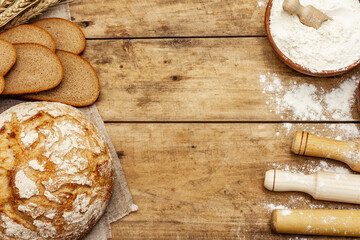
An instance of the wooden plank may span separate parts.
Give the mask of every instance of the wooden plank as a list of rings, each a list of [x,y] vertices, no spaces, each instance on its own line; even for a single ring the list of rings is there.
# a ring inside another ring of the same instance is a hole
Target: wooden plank
[[[101,95],[97,105],[101,114],[105,121],[289,121],[305,119],[294,119],[294,113],[287,108],[277,109],[276,98],[281,100],[283,96],[272,93],[263,93],[267,86],[259,80],[264,76],[279,77],[284,88],[283,94],[294,85],[295,80],[298,84],[309,83],[320,89],[329,90],[339,87],[341,83],[353,76],[359,77],[359,68],[342,77],[332,78],[319,78],[307,77],[290,69],[276,57],[266,38],[219,38],[214,39],[181,39],[115,40],[92,40],[87,42],[87,47],[83,56],[90,61],[98,73],[101,81]],[[334,118],[331,112],[324,112],[323,118],[314,120],[339,120],[360,119],[354,104],[349,118]]]
[[[224,0],[211,0],[207,1],[199,0],[194,1],[184,0],[177,1],[161,0],[153,0],[149,1],[145,0],[107,0],[106,2],[95,0],[90,0],[86,1],[78,1],[71,4],[71,15],[74,22],[81,27],[87,38],[123,38],[166,37],[193,36],[246,36],[265,35],[264,24],[264,20],[266,0],[244,0],[240,1]]]
[[[297,237],[292,235],[280,235],[272,233],[269,224],[272,207],[284,205],[289,208],[360,208],[355,205],[312,200],[311,196],[301,193],[275,193],[265,190],[263,186],[264,175],[267,170],[275,168],[307,173],[320,169],[350,171],[344,164],[333,161],[297,156],[290,153],[290,146],[295,130],[310,130],[323,136],[346,136],[347,132],[336,130],[340,125],[313,124],[295,124],[290,126],[281,124],[117,124],[113,123],[106,126],[120,158],[134,201],[139,207],[139,211],[128,216],[112,225],[113,239],[288,239]],[[319,239],[337,239],[335,238],[315,238]]]

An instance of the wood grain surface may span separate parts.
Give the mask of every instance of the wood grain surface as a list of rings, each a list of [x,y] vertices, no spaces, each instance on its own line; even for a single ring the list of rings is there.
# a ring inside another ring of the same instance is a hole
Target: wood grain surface
[[[197,0],[193,1],[187,0],[108,0],[104,1],[96,0],[90,0],[88,1],[77,1],[71,5],[71,10],[72,20],[81,27],[85,34],[89,38],[133,38],[156,37],[178,37],[201,36],[256,36],[265,35],[263,21],[265,14],[265,6],[268,1],[244,0],[240,1],[226,0]]]
[[[260,81],[262,75],[275,75],[281,80],[284,87],[289,89],[295,80],[298,84],[309,83],[320,89],[329,90],[339,87],[341,83],[360,72],[358,68],[345,75],[332,78],[321,78],[309,77],[296,72],[285,65],[276,57],[266,38],[242,38],[168,39],[113,40],[88,40],[86,49],[83,56],[90,61],[99,75],[101,83],[101,94],[97,106],[105,121],[294,121],[293,112],[286,109],[281,109],[277,111],[275,103],[267,104],[274,95],[264,93],[265,86]],[[352,119],[360,119],[354,103],[352,107]],[[328,121],[335,121],[331,113],[324,112],[324,117]]]
[[[296,239],[296,235],[281,235],[272,233],[270,229],[270,216],[272,207],[305,208],[328,208],[337,209],[360,208],[356,205],[318,201],[303,193],[276,193],[268,191],[263,187],[264,175],[267,170],[275,168],[282,169],[289,169],[294,172],[308,173],[325,164],[351,171],[345,164],[333,161],[294,155],[290,151],[291,142],[296,130],[316,128],[315,133],[334,138],[337,133],[330,133],[330,125],[320,124],[293,124],[290,128],[281,124],[170,124],[165,123],[155,124],[128,124],[108,123],[107,129],[117,150],[136,204],[140,207],[139,211],[112,225],[114,239],[257,239]]]

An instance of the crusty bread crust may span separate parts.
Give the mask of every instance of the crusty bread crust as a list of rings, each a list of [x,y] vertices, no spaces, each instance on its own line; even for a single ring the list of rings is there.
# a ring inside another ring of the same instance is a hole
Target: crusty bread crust
[[[73,106],[80,107],[88,106],[92,104],[96,101],[99,96],[100,92],[100,86],[99,79],[95,70],[90,63],[83,58],[73,53],[61,50],[57,50],[56,53],[62,62],[64,69],[64,77],[61,83],[56,88],[46,91],[28,95],[24,95],[24,98],[38,100],[61,102],[61,103],[68,104]],[[83,90],[76,88],[76,83],[68,83],[78,78],[87,75],[85,74],[89,75],[81,84],[87,87]],[[83,65],[86,69],[86,73],[78,72],[72,74],[76,76],[71,75],[68,68],[72,68],[74,66],[79,64]],[[74,60],[70,63],[64,63],[65,58]],[[66,97],[67,96],[72,96],[72,98]],[[77,98],[75,101],[75,95]]]
[[[72,107],[60,103],[40,102],[28,102],[14,106],[0,115],[0,239],[7,240],[58,240],[79,239],[83,237],[93,228],[104,212],[109,201],[113,185],[113,164],[108,146],[100,132],[93,125],[80,111]]]
[[[0,40],[0,47],[1,45],[1,44],[5,44],[10,50],[10,55],[8,60],[7,58],[7,64],[4,68],[0,73],[0,75],[4,76],[8,73],[15,63],[17,58],[16,50],[14,46],[8,41],[1,39]],[[2,57],[4,57],[3,55]]]
[[[55,42],[57,42],[62,39],[65,34],[60,34],[63,35],[59,37],[55,36],[54,32],[51,32],[55,29],[58,31],[60,30],[63,31],[66,29],[52,28],[55,27],[50,23],[53,21],[57,21],[68,24],[72,29],[73,32],[70,34],[79,34],[80,38],[82,39],[81,42],[74,51],[70,51],[68,47],[74,47],[74,43],[69,43],[69,46],[67,46],[65,48],[60,46],[61,44],[57,43],[57,50],[60,50],[69,51],[76,54],[80,54],[84,51],[86,44],[86,39],[84,34],[80,28],[77,25],[70,21],[62,18],[44,18],[46,19],[41,19],[31,23],[45,29],[46,30],[52,35],[55,40]],[[47,28],[47,24],[50,24],[51,28]]]
[[[19,44],[14,44],[14,46],[20,48],[25,47],[29,47],[36,48],[41,51],[46,52],[47,56],[51,58],[54,64],[52,67],[56,68],[58,72],[58,76],[54,77],[49,83],[48,81],[40,87],[35,88],[34,85],[37,83],[28,81],[27,83],[21,82],[25,79],[20,79],[11,75],[13,74],[27,74],[23,70],[18,68],[22,63],[20,62],[22,55],[21,57],[20,53],[18,49],[18,60],[15,65],[8,74],[5,78],[5,88],[1,95],[12,95],[32,93],[41,91],[45,91],[53,88],[59,85],[62,79],[64,74],[64,70],[62,66],[61,62],[54,52],[53,52],[48,48],[36,43],[23,43]],[[41,66],[46,70],[49,66],[47,61],[47,65]],[[15,81],[15,83],[9,84],[9,80]],[[23,67],[33,67],[27,64]],[[43,79],[39,79],[37,80],[44,81]],[[23,87],[27,85],[26,84],[30,87]],[[41,54],[38,52],[36,55]],[[31,64],[37,64],[36,62]]]
[[[35,25],[27,24],[25,25],[21,25],[13,27],[1,33],[0,34],[0,39],[3,39],[8,41],[12,43],[12,44],[23,43],[36,43],[44,46],[48,48],[52,51],[54,52],[56,51],[56,47],[54,38],[47,31],[42,28]],[[18,38],[17,34],[22,31],[28,31],[32,33],[33,34],[41,34],[43,38],[46,38],[46,42],[41,41],[37,38],[28,39],[24,39],[24,37]]]
[[[5,87],[5,82],[4,77],[0,75],[0,94],[1,94]]]

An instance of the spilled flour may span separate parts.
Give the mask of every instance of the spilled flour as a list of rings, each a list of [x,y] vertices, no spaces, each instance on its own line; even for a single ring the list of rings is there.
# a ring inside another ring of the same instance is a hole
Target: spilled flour
[[[316,86],[316,83],[301,83],[294,81],[285,81],[285,79],[280,79],[275,73],[267,73],[259,76],[259,81],[268,100],[266,103],[274,113],[287,121],[355,121],[352,115],[355,105],[355,91],[360,77],[360,73],[355,73],[352,77],[340,79],[340,82],[333,89],[326,89]],[[304,123],[294,123],[289,122],[278,125],[273,138],[282,138],[286,137],[290,139],[294,136],[296,131],[304,131],[321,136],[347,141],[360,137],[360,132],[358,124],[350,123],[343,123],[339,124],[331,123],[310,124]],[[269,213],[276,209],[296,209],[300,208],[313,209],[355,209],[354,205],[335,204],[318,201],[314,201],[312,197],[302,193],[282,196],[282,198],[278,197],[276,193],[272,193],[273,200],[264,199],[262,206]],[[303,155],[301,163],[281,162],[275,162],[267,164],[267,169],[277,169],[299,174],[311,174],[321,171],[332,172],[344,174],[353,174],[350,168],[343,164],[339,164],[325,159],[310,159]]]
[[[350,141],[360,137],[360,131],[357,125],[352,123],[340,124],[321,124],[319,128],[312,125],[299,123],[294,124],[290,123],[285,123],[281,126],[286,130],[284,131],[278,130],[275,135],[280,137],[289,136],[294,136],[296,131],[305,131],[319,136],[332,138],[338,140]]]
[[[258,7],[262,7],[266,6],[266,3],[264,1],[260,0],[258,0],[257,3]]]
[[[331,164],[324,160],[304,160],[304,164],[300,166],[291,165],[276,163],[271,164],[271,168],[275,169],[303,175],[306,174],[313,174],[320,171],[332,172],[342,174],[348,174],[352,173],[350,169],[344,166],[335,166]]]
[[[336,88],[327,91],[312,84],[304,83],[299,84],[295,81],[291,81],[284,85],[283,81],[276,75],[278,74],[268,72],[267,74],[260,75],[259,80],[260,84],[263,86],[263,93],[267,94],[269,100],[266,104],[272,105],[275,110],[276,114],[281,115],[282,120],[284,118],[282,114],[284,114],[290,111],[291,120],[315,121],[326,120],[339,120],[343,121],[350,120],[354,120],[351,113],[355,102],[355,91],[359,80],[359,76],[355,75],[345,80]]]
[[[276,136],[281,138],[294,136],[296,131],[304,131],[315,134],[320,136],[333,138],[339,140],[354,140],[360,136],[360,132],[356,124],[351,123],[341,124],[319,124],[319,128],[313,124],[293,123],[284,123],[278,127]],[[313,174],[320,171],[332,172],[342,174],[352,174],[353,172],[344,164],[335,164],[334,162],[319,158],[315,159],[309,159],[305,156],[301,157],[301,164],[297,164],[289,162],[276,162],[276,161],[267,164],[267,169],[275,169],[303,175],[306,174]],[[354,209],[354,205],[343,205],[336,203],[329,205],[330,204],[316,201],[314,202],[313,198],[305,194],[294,194],[294,195],[282,197],[282,199],[276,198],[276,202],[269,200],[264,200],[262,205],[269,213],[276,209],[295,209],[299,208],[314,209],[322,209],[326,208],[333,209]]]

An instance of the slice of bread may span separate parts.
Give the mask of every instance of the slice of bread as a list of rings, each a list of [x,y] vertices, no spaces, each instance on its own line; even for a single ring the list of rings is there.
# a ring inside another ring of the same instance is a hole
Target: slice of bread
[[[17,54],[17,60],[14,66],[5,77],[5,88],[2,95],[32,93],[51,89],[59,85],[63,77],[64,71],[60,61],[56,54],[46,47],[33,43],[24,43],[20,44],[14,44]]]
[[[99,95],[100,89],[99,80],[95,71],[91,65],[85,60],[81,57],[75,54],[66,51],[58,50],[56,53],[61,61],[63,65],[64,69],[64,77],[62,81],[59,86],[51,90],[37,93],[35,94],[25,95],[25,98],[39,100],[51,101],[55,101],[79,107],[84,106],[90,105],[95,102]]]
[[[4,89],[5,85],[5,81],[3,76],[0,75],[0,95]]]
[[[15,63],[16,61],[16,51],[14,46],[9,42],[5,40],[0,39],[0,75],[3,76],[10,70]]]
[[[33,24],[42,28],[49,32],[55,40],[57,50],[62,50],[70,52],[77,54],[80,54],[85,48],[86,41],[83,33],[79,27],[73,23],[67,20],[60,18],[45,18],[47,19],[42,19],[35,22]]]
[[[14,44],[19,43],[36,43],[44,46],[47,47],[54,52],[56,51],[55,41],[51,35],[48,32],[41,28],[37,26],[33,25],[20,25],[15,27],[14,27],[7,30],[1,33],[0,34],[0,39],[3,39],[8,41]]]

